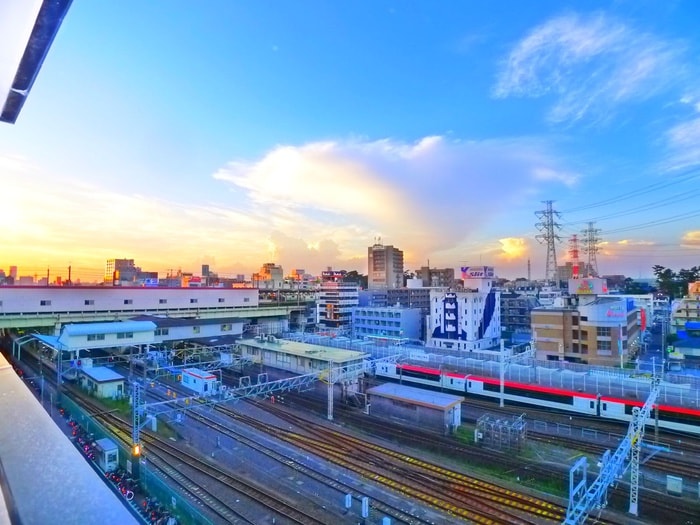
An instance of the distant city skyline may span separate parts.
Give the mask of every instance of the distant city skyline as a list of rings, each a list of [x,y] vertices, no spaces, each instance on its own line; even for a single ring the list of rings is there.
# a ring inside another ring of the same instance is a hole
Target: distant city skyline
[[[483,5],[449,2],[341,4],[310,0],[302,10],[296,3],[232,3],[222,0],[198,5],[132,1],[72,4],[16,125],[0,125],[0,170],[4,181],[0,220],[0,267],[19,266],[19,274],[64,276],[72,265],[74,279],[98,280],[107,258],[134,258],[143,269],[163,273],[169,269],[198,272],[205,263],[221,275],[252,274],[266,261],[318,274],[327,267],[367,272],[367,249],[377,237],[403,251],[405,269],[489,265],[504,278],[526,277],[529,258],[533,280],[545,277],[546,246],[538,243],[537,214],[550,199],[559,215],[558,265],[569,261],[567,239],[594,222],[602,240],[597,257],[599,273],[651,278],[655,263],[676,270],[700,264],[700,65],[695,61],[700,45],[694,21],[700,18],[700,5],[692,3],[542,1],[526,7],[503,1]],[[12,22],[0,19],[0,31]]]

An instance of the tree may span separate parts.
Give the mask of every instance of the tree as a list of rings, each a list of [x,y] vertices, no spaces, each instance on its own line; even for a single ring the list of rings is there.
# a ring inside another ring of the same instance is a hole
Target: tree
[[[682,269],[677,273],[673,272],[672,270],[659,265],[654,265],[652,269],[657,280],[659,290],[666,294],[672,299],[676,297],[681,297],[686,295],[689,283],[700,280],[700,267],[696,266],[689,269]]]
[[[346,283],[353,283],[358,284],[361,289],[367,289],[368,283],[368,277],[353,270],[354,271],[347,272],[342,281]]]
[[[407,281],[416,277],[416,273],[408,269],[404,271],[403,278],[403,287],[407,286]]]
[[[640,283],[635,282],[632,278],[628,277],[624,279],[623,289],[624,293],[629,294],[645,294],[650,291],[645,286]]]

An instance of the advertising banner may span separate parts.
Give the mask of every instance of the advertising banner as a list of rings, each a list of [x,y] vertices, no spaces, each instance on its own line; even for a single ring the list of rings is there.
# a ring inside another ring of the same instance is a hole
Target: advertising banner
[[[465,267],[461,267],[462,279],[471,279],[494,278],[495,276],[495,272],[494,267],[486,266],[469,266]]]

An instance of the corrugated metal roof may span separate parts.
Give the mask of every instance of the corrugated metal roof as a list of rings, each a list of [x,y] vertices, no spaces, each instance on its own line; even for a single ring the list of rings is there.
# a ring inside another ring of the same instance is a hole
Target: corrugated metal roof
[[[393,383],[384,383],[384,384],[368,389],[367,394],[399,400],[401,401],[444,410],[452,407],[464,401],[464,398],[459,396]]]
[[[246,319],[242,318],[225,317],[227,318],[182,318],[164,317],[145,315],[142,315],[131,318],[132,321],[152,321],[158,328],[175,327],[183,326],[187,327],[192,326],[198,326],[222,324],[244,324],[250,321]]]
[[[98,382],[105,382],[121,380],[126,379],[122,375],[116,372],[112,369],[107,367],[91,367],[87,368],[81,369],[82,373],[86,375],[94,380]]]
[[[112,322],[90,323],[71,324],[65,325],[58,339],[63,339],[64,334],[68,337],[85,335],[102,334],[110,334],[132,332],[144,332],[153,331],[157,328],[154,322],[148,321],[124,321],[120,322]]]
[[[280,339],[275,339],[274,342],[268,341],[260,341],[257,339],[244,339],[237,342],[241,345],[248,346],[264,350],[305,357],[321,361],[339,364],[351,361],[357,361],[369,357],[369,354],[357,351],[339,349],[331,347],[310,344]]]

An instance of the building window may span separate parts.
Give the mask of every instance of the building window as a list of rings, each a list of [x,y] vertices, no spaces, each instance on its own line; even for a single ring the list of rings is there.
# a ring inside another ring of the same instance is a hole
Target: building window
[[[169,330],[170,329],[166,328],[155,329],[154,334],[156,336],[164,336],[169,334]]]
[[[105,340],[105,334],[88,334],[87,337],[87,341],[100,341]]]
[[[588,352],[588,345],[583,343],[580,346],[581,353],[583,354],[587,354]]]
[[[85,299],[87,300],[84,300],[84,305],[94,305],[94,300],[89,299]]]
[[[117,333],[117,339],[132,339],[133,337],[133,333],[129,332],[124,332],[122,333]]]
[[[598,342],[598,350],[611,350],[612,346],[611,341],[603,340],[599,341]]]
[[[198,334],[200,333],[200,327],[198,326],[194,326],[193,329],[193,333]]]
[[[124,299],[123,304],[125,305],[129,305],[133,304],[133,300],[131,299]]]
[[[244,297],[243,300],[243,302],[250,302],[250,298],[248,297]]]
[[[597,336],[600,337],[610,337],[611,335],[611,328],[609,327],[597,327]]]
[[[223,303],[225,302],[225,298],[218,298],[218,303]],[[248,299],[247,297],[246,300]]]
[[[221,327],[221,331],[231,331],[231,324],[222,324]]]
[[[159,304],[167,304],[167,299],[159,299]]]
[[[51,304],[51,300],[41,300],[40,303],[41,306],[50,306]]]
[[[191,305],[192,304],[198,303],[198,299],[196,298],[191,298],[190,301]]]

